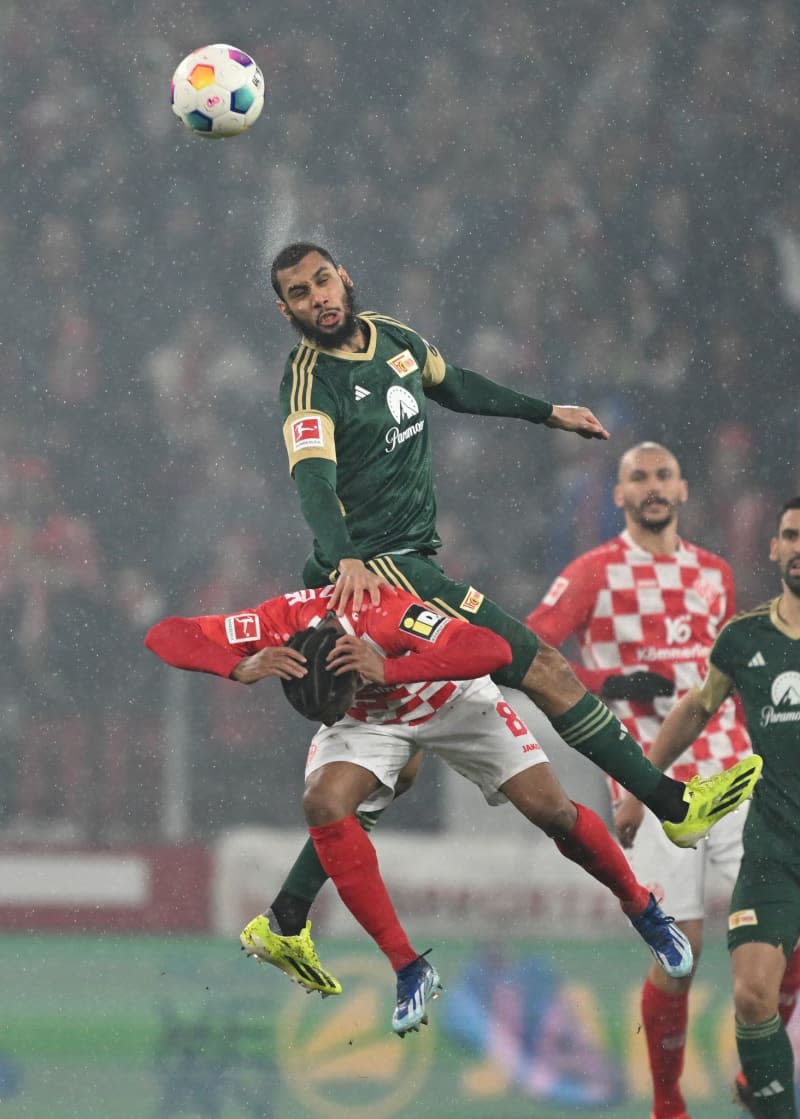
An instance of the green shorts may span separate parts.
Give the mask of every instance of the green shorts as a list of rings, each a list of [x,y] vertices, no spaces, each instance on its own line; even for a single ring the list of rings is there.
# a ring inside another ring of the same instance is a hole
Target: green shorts
[[[505,638],[511,646],[513,657],[512,664],[492,675],[497,684],[518,688],[538,650],[538,640],[535,634],[522,623],[508,614],[472,586],[449,579],[438,564],[429,557],[416,553],[382,555],[366,562],[367,568],[384,577],[389,584],[400,587],[412,593],[439,611],[485,627]],[[304,568],[304,581],[309,588],[329,583],[329,574],[310,557]]]
[[[781,947],[788,960],[800,936],[800,868],[762,855],[748,857],[746,849],[730,902],[727,940],[729,952],[744,943],[759,942]]]

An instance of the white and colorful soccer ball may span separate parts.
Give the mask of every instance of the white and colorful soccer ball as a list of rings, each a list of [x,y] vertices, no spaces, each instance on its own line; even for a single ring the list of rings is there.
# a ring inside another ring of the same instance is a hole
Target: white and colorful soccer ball
[[[222,138],[239,134],[252,125],[261,113],[264,102],[264,82],[262,73],[252,57],[238,48],[225,44],[212,44],[193,51],[177,67],[171,80],[171,103],[173,111],[183,123],[198,135],[211,138]]]

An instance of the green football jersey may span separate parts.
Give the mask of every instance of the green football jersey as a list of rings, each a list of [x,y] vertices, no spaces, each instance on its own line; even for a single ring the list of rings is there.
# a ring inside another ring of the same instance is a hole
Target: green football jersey
[[[743,704],[754,751],[764,758],[763,776],[756,786],[745,832],[748,851],[763,850],[778,859],[800,863],[800,682],[800,636],[793,634],[778,616],[776,599],[754,610],[737,615],[720,632],[710,654],[711,669],[703,693],[713,695],[714,703],[725,690],[736,689]]]
[[[446,366],[441,355],[410,328],[385,315],[367,312],[358,314],[370,337],[364,353],[323,349],[304,339],[290,353],[280,390],[285,439],[291,472],[303,458],[324,458],[336,464],[336,490],[351,538],[363,559],[406,549],[432,555],[442,545],[437,532],[431,451],[424,390],[443,382]],[[315,557],[326,570],[335,567],[332,557],[323,556],[315,540]]]

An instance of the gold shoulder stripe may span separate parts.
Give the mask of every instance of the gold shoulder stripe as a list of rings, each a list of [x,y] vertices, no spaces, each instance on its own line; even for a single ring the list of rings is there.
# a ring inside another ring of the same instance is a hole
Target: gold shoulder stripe
[[[292,362],[292,385],[290,399],[290,410],[295,413],[311,410],[311,394],[313,382],[313,370],[318,357],[318,352],[305,344],[301,343]]]
[[[413,329],[414,328],[391,316],[375,312],[359,312],[360,317],[374,321],[387,323],[401,328],[410,331],[415,334],[419,333]]]
[[[469,619],[459,611],[451,606],[443,600],[435,597],[433,600],[428,600],[431,606],[443,613],[469,622]]]
[[[767,615],[769,615],[777,599],[773,599],[748,610],[738,612],[731,617],[723,626],[723,630],[734,623],[750,618]]]

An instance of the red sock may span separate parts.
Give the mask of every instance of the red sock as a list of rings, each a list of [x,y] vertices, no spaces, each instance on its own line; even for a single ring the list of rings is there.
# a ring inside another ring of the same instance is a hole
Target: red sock
[[[679,1083],[683,1068],[688,1018],[688,989],[676,995],[664,992],[645,979],[641,999],[641,1010],[648,1051],[654,1094],[653,1115],[659,1119],[668,1119],[686,1114],[686,1107]]]
[[[578,815],[572,830],[566,838],[555,840],[556,844],[563,855],[584,868],[590,875],[609,888],[619,900],[626,916],[636,916],[645,909],[649,901],[649,891],[638,882],[622,850],[611,836],[606,826],[598,815],[586,806],[574,802]]]
[[[354,815],[321,827],[310,827],[309,832],[322,867],[334,883],[341,898],[351,913],[387,956],[396,972],[417,958],[418,954],[411,945],[399,921],[379,871],[377,856],[373,845]]]

